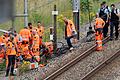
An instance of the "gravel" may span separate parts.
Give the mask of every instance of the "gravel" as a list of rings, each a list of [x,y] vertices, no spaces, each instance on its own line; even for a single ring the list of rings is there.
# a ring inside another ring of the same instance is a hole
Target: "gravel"
[[[93,76],[88,80],[120,80],[120,56],[117,57],[119,58],[117,58],[109,64],[99,71]]]
[[[80,80],[81,78],[95,67],[98,65],[109,56],[113,54],[115,52],[120,48],[120,44],[118,44],[120,40],[120,39],[116,41],[111,41],[104,45],[104,50],[102,51],[97,51],[99,52],[96,51],[91,54],[80,62],[74,66],[70,68],[70,69],[59,76],[54,80]]]

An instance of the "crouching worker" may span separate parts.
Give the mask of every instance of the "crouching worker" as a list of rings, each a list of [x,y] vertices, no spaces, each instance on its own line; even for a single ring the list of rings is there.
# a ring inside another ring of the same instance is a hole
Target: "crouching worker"
[[[102,50],[102,45],[103,31],[103,27],[105,24],[105,23],[102,18],[101,18],[97,16],[96,20],[95,21],[95,33],[96,31],[95,37],[97,46],[96,49],[97,50],[99,51]]]
[[[73,48],[71,41],[71,39],[75,37],[77,34],[77,32],[76,32],[74,23],[70,20],[66,18],[63,19],[65,23],[65,39],[67,40],[67,44],[68,44],[70,50],[74,49]]]
[[[13,73],[15,64],[16,51],[16,47],[13,41],[15,40],[13,39],[15,38],[11,37],[10,38],[6,44],[6,55],[8,60],[8,64],[6,65],[7,67],[6,72],[6,76],[5,74],[6,78],[9,74],[9,70],[11,70],[10,76],[11,75],[12,76],[16,75]]]
[[[31,53],[30,52],[28,47],[24,47],[23,52],[23,60],[31,62],[35,62],[33,60],[33,54]]]

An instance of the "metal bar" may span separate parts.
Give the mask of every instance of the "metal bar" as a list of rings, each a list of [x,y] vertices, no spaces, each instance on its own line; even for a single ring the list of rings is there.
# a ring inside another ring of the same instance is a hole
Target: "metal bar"
[[[28,14],[16,14],[15,17],[28,17]]]
[[[79,11],[78,9],[77,18],[77,39],[80,40],[80,36],[79,38],[80,33],[78,32],[80,32],[80,28],[79,21],[80,21],[79,16]]]
[[[54,42],[53,40],[54,43],[54,47],[53,45],[55,55],[57,51],[57,28],[56,30],[57,24],[57,16],[58,15],[54,14],[54,36],[53,34],[54,38],[53,36]],[[54,5],[54,11],[56,11],[56,5]]]

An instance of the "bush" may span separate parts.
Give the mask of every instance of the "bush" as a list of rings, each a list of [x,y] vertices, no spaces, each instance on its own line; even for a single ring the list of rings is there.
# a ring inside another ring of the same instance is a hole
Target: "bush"
[[[26,61],[23,61],[23,65],[22,63],[19,67],[19,74],[22,74],[30,70],[29,68],[30,62]]]
[[[0,64],[0,71],[5,71],[6,67],[6,63],[4,59],[3,63]]]

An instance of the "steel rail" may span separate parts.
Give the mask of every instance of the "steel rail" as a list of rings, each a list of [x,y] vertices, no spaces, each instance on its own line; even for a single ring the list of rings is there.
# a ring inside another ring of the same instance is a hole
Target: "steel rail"
[[[88,73],[80,80],[87,80],[91,77],[97,72],[103,68],[110,63],[120,55],[120,48],[118,51],[111,56],[105,60],[100,64]]]
[[[53,80],[54,79],[61,74],[66,71],[71,67],[83,59],[91,54],[96,48],[96,44],[93,45],[93,46],[88,49],[80,55],[76,57],[76,58],[72,60],[68,63],[62,67],[58,69],[58,70],[54,72],[50,75],[43,79],[46,80]],[[109,35],[108,37],[103,40],[103,44],[107,43],[110,37]]]

